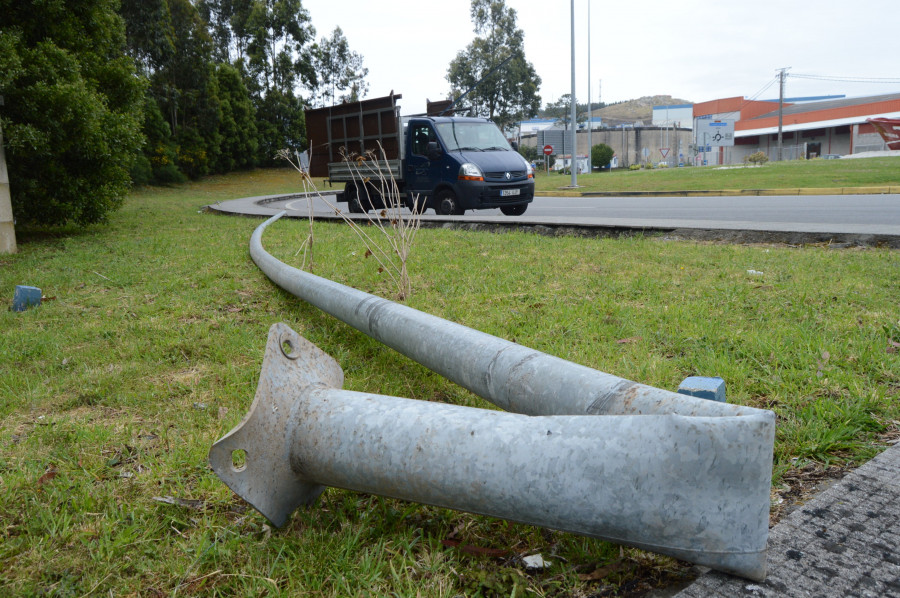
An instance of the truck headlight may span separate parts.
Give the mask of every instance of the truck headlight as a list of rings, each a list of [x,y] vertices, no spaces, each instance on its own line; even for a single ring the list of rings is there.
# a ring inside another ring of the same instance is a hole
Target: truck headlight
[[[482,172],[476,164],[472,163],[464,163],[460,168],[458,178],[460,180],[479,181],[483,181],[484,179]]]
[[[529,162],[523,158],[523,162],[525,163],[525,171],[528,179],[529,178],[533,178],[534,176],[534,170]]]

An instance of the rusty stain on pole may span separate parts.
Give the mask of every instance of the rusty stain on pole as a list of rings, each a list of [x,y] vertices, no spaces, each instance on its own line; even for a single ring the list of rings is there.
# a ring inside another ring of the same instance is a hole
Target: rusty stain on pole
[[[638,547],[757,580],[765,577],[774,418],[770,412],[724,417],[690,417],[677,415],[561,416],[531,416],[341,390],[343,374],[337,362],[282,323],[271,327],[255,400],[242,422],[213,446],[209,456],[212,469],[234,491],[279,527],[298,506],[312,504],[327,485],[528,523]],[[234,458],[243,453],[243,464]]]

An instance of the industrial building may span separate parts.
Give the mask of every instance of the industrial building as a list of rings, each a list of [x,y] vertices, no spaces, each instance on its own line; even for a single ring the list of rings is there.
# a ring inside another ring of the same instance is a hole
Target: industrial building
[[[866,97],[830,99],[818,101],[784,101],[779,109],[779,102],[750,100],[740,97],[719,99],[693,105],[694,130],[702,118],[734,122],[733,146],[713,146],[712,151],[704,152],[703,140],[695,140],[695,163],[722,164],[741,163],[747,156],[761,151],[773,160],[777,159],[779,114],[782,122],[782,159],[814,158],[826,155],[845,155],[887,150],[886,144],[874,127],[865,121],[872,118],[900,118],[900,93]]]
[[[825,156],[840,156],[889,149],[868,118],[900,118],[900,92],[886,95],[852,98],[837,96],[790,98],[782,102],[775,100],[752,100],[741,97],[724,98],[700,103],[653,107],[653,126],[646,126],[641,122],[612,125],[606,121],[601,129],[594,128],[591,135],[591,144],[606,143],[616,152],[616,166],[621,167],[651,163],[671,166],[739,164],[752,154],[762,152],[772,160],[778,159],[778,124],[780,112],[782,125],[781,159],[809,159]],[[550,144],[554,155],[571,154],[570,136],[552,126],[552,121],[525,121],[520,128],[519,143],[540,149]],[[728,139],[721,144],[698,136],[709,121],[728,124]],[[579,130],[577,136],[576,155],[586,156],[589,152],[587,131]]]

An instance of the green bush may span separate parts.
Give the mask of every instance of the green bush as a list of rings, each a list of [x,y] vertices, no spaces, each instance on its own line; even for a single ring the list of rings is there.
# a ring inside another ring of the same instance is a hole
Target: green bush
[[[1,111],[13,211],[17,222],[42,225],[87,224],[105,221],[109,213],[120,207],[131,184],[134,162],[142,144],[140,123],[143,82],[136,75],[132,61],[124,55],[124,26],[115,12],[119,2],[100,0],[95,2],[37,3],[0,0],[4,23],[0,32],[0,93],[6,100]],[[146,163],[138,167],[138,175],[146,176]]]
[[[605,144],[592,145],[591,152],[591,163],[595,166],[602,168],[607,168],[615,153],[611,147]]]
[[[529,163],[538,161],[538,152],[536,147],[531,146],[519,145],[518,151]]]
[[[769,158],[763,151],[758,151],[744,158],[745,163],[758,164],[763,164],[769,161]]]

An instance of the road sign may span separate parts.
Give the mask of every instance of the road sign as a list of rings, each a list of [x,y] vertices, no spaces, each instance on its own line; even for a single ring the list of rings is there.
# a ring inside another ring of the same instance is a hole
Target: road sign
[[[553,146],[548,144],[543,147],[543,153],[546,155],[551,155],[553,152]]]
[[[668,154],[670,148],[660,148],[660,152],[663,158],[666,158]]]
[[[698,146],[734,146],[734,120],[714,120],[710,119],[700,120],[698,118],[696,132]]]

